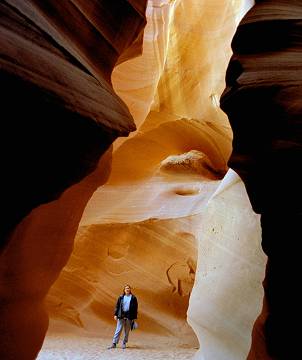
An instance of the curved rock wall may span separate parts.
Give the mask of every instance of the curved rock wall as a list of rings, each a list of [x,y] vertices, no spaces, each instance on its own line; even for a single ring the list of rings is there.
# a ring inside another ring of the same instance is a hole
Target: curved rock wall
[[[47,308],[52,319],[52,332],[67,330],[75,333],[82,328],[82,334],[101,337],[111,337],[114,329],[113,312],[117,296],[121,293],[124,283],[130,283],[139,301],[139,310],[138,319],[141,335],[146,338],[146,347],[150,340],[150,334],[153,342],[161,344],[163,339],[169,339],[169,343],[179,346],[196,346],[197,344],[191,330],[184,321],[190,294],[194,280],[196,265],[196,240],[192,233],[192,228],[196,219],[178,221],[150,219],[142,222],[128,223],[97,224],[89,226],[83,226],[79,229],[71,258],[47,297]]]
[[[301,297],[296,289],[300,281],[298,265],[299,252],[298,248],[301,217],[301,176],[297,169],[302,159],[302,138],[301,133],[302,97],[301,35],[302,1],[283,1],[259,0],[239,25],[232,43],[234,54],[228,68],[226,77],[227,87],[221,99],[222,109],[228,114],[234,134],[233,149],[229,164],[243,179],[254,210],[261,214],[262,236],[262,247],[268,257],[268,261],[264,285],[265,295],[263,309],[255,325],[253,333],[253,342],[249,359],[287,359],[296,357],[295,353],[299,350],[299,335],[293,330],[297,320],[301,315]]]
[[[33,359],[41,347],[48,323],[48,317],[43,305],[43,299],[68,259],[72,250],[73,240],[83,210],[94,189],[106,181],[110,170],[111,150],[100,160],[115,138],[127,135],[136,128],[132,117],[126,106],[115,93],[110,82],[110,75],[115,64],[140,53],[142,33],[145,22],[145,1],[120,1],[110,4],[104,1],[24,1],[7,0],[0,3],[0,43],[1,111],[3,115],[1,119],[2,189],[1,204],[3,217],[1,222],[0,287],[0,357],[4,359]],[[84,177],[93,172],[92,176]]]
[[[41,348],[48,325],[48,315],[44,306],[44,299],[54,281],[55,281],[68,260],[73,248],[73,242],[82,214],[87,202],[97,187],[104,183],[109,176],[111,161],[111,151],[108,151],[102,158],[96,170],[79,183],[74,185],[64,192],[59,199],[36,208],[26,217],[21,221],[12,233],[6,246],[1,255],[0,271],[1,289],[1,300],[0,315],[2,320],[0,326],[1,333],[0,338],[1,343],[0,353],[2,359],[34,359]]]
[[[5,217],[1,231],[1,238],[33,208],[37,205],[55,198],[66,188],[80,179],[95,168],[99,158],[117,136],[126,135],[136,127],[127,108],[114,92],[110,84],[110,74],[122,51],[128,48],[137,39],[145,22],[141,8],[139,12],[126,1],[121,1],[121,5],[126,14],[121,13],[116,9],[116,15],[124,19],[117,28],[101,23],[105,6],[102,2],[98,2],[100,8],[95,9],[92,16],[90,8],[94,2],[85,2],[86,8],[81,1],[64,3],[31,1],[23,2],[9,0],[1,3],[1,84],[5,90],[2,95],[2,111],[9,118],[1,123],[1,132],[4,136],[4,140],[1,144],[5,156],[3,168],[4,180],[3,206]],[[25,192],[18,184],[21,173]],[[116,34],[124,33],[116,45]],[[20,161],[20,152],[26,161]],[[126,25],[130,20],[132,24],[131,28]],[[68,136],[71,128],[74,136]],[[82,27],[80,32],[75,30]],[[99,13],[99,18],[94,18]],[[93,50],[93,45],[98,51]]]
[[[199,234],[198,263],[195,281],[188,312],[188,321],[198,336],[201,348],[194,358],[205,360],[211,359],[220,360],[239,360],[246,359],[251,345],[251,334],[254,320],[261,308],[263,293],[261,283],[265,270],[265,257],[261,249],[261,238],[260,217],[253,212],[243,183],[237,174],[230,169],[209,201],[201,219]]]

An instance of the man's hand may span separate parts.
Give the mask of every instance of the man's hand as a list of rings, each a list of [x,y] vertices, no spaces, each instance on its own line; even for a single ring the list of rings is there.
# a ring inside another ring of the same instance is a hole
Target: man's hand
[[[115,320],[117,320],[117,316],[115,314],[114,319]]]

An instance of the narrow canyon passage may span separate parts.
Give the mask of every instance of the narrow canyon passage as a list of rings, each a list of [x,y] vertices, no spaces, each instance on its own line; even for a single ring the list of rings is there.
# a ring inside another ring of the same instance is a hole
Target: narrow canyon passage
[[[200,345],[193,330],[187,322],[187,312],[196,274],[199,240],[203,224],[202,219],[207,203],[218,187],[227,170],[226,163],[231,147],[231,132],[224,114],[219,110],[215,93],[222,93],[224,72],[216,72],[215,67],[226,67],[228,59],[223,50],[233,34],[242,4],[237,7],[223,5],[223,20],[218,24],[215,20],[219,8],[210,8],[205,12],[199,11],[204,7],[197,1],[183,2],[149,1],[146,12],[147,24],[145,29],[142,55],[119,65],[113,71],[112,80],[115,91],[127,104],[139,130],[128,139],[119,139],[114,143],[110,176],[106,183],[95,191],[84,212],[77,232],[71,257],[47,295],[46,305],[50,318],[50,327],[40,357],[51,354],[52,345],[56,354],[64,347],[72,353],[74,337],[81,334],[100,356],[109,356],[106,348],[111,342],[115,324],[113,320],[113,307],[124,283],[130,283],[139,301],[139,329],[130,335],[128,351],[135,350],[140,358],[192,358]],[[186,48],[189,32],[192,41],[196,44],[198,53],[207,51],[208,55],[203,62],[193,56],[189,58]],[[214,19],[208,23],[209,28],[222,27],[213,38],[207,39],[207,34],[200,31],[203,20],[210,17]],[[184,88],[181,94],[176,91],[177,84],[185,78],[190,84],[191,92]],[[83,352],[89,354],[89,346],[85,347],[85,340],[79,339]],[[201,35],[214,45],[209,47],[197,37]],[[221,40],[222,28],[227,30]],[[115,356],[114,351],[110,351],[110,356]],[[81,350],[77,356],[84,356]],[[178,61],[173,60],[178,53]],[[192,77],[193,72],[200,75]]]
[[[72,0],[59,2],[54,0],[2,0],[0,4],[0,78],[3,91],[1,110],[5,115],[1,122],[3,169],[2,205],[4,212],[0,232],[0,358],[5,360],[102,359],[288,360],[288,354],[299,342],[291,328],[300,307],[297,295],[299,252],[295,251],[301,211],[300,180],[297,167],[301,162],[301,35],[302,1],[295,0]],[[126,283],[130,284],[139,304],[137,329],[131,333],[125,350],[119,342],[117,349],[109,349],[115,328],[114,306]]]

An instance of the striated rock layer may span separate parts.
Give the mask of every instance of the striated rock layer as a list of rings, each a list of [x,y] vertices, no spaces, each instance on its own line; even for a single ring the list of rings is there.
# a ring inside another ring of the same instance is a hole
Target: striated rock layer
[[[199,218],[174,220],[160,220],[150,219],[142,222],[130,223],[100,224],[81,227],[77,234],[74,251],[67,265],[47,296],[47,306],[50,316],[54,320],[52,330],[56,331],[64,329],[72,330],[68,323],[83,329],[82,334],[101,337],[111,337],[114,329],[113,312],[117,296],[122,292],[122,288],[125,283],[130,283],[139,301],[139,333],[131,335],[130,343],[145,335],[148,344],[148,336],[152,336],[152,341],[161,344],[160,338],[167,339],[175,345],[184,345],[192,347],[197,345],[195,338],[185,321],[189,298],[194,281],[196,266],[196,240],[191,231]],[[76,333],[75,326],[72,331]]]
[[[30,0],[26,1],[6,0],[0,2],[0,46],[1,110],[3,115],[1,120],[2,188],[2,201],[0,283],[0,359],[34,359],[40,348],[47,328],[48,317],[42,304],[47,292],[71,254],[74,236],[83,210],[94,189],[106,181],[110,168],[110,150],[100,162],[100,156],[104,154],[116,137],[128,135],[135,127],[132,117],[126,106],[115,93],[110,82],[111,73],[115,64],[138,54],[141,50],[142,33],[145,22],[146,1],[122,0],[113,2],[77,0],[65,2]],[[37,208],[41,204],[60,198],[60,199]],[[91,176],[81,180],[93,171]],[[67,192],[61,195],[70,186]]]
[[[229,164],[243,179],[254,210],[261,214],[262,236],[262,246],[268,257],[268,261],[264,283],[265,296],[262,312],[255,325],[253,333],[253,341],[249,359],[284,359],[295,358],[300,349],[300,341],[294,329],[301,314],[301,297],[297,287],[300,282],[298,263],[299,252],[297,248],[300,236],[302,194],[301,189],[301,173],[297,170],[302,160],[302,134],[301,127],[302,105],[302,2],[298,1],[259,0],[243,20],[238,28],[232,43],[234,54],[228,68],[226,77],[227,87],[221,99],[222,109],[228,114],[234,134],[233,149]]]
[[[25,2],[8,0],[1,3],[0,39],[1,43],[1,82],[3,90],[2,99],[2,111],[8,118],[0,124],[4,140],[1,144],[3,152],[7,154],[3,161],[4,191],[2,204],[6,218],[1,229],[1,238],[25,215],[38,204],[49,201],[57,196],[66,188],[83,177],[95,167],[100,156],[118,135],[126,135],[136,127],[127,108],[114,92],[109,80],[112,69],[123,51],[127,50],[140,34],[145,21],[142,7],[137,10],[126,1],[120,1],[121,9],[115,9],[115,13],[123,19],[117,27],[102,24],[105,6],[102,1],[92,7],[92,2],[75,1],[62,4],[54,1],[41,2],[32,0]],[[26,191],[17,183],[22,173],[22,184]],[[131,29],[126,25],[131,21]],[[78,26],[83,30],[77,32]]]

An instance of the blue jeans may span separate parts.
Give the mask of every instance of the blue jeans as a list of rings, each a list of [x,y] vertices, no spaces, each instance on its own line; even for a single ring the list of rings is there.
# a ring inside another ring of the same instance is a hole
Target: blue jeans
[[[127,319],[128,318],[124,318],[122,319],[117,319],[117,324],[114,336],[112,342],[116,344],[120,341],[119,340],[123,327],[124,329],[124,336],[123,343],[127,343],[128,342],[128,338],[131,325],[131,320]]]

